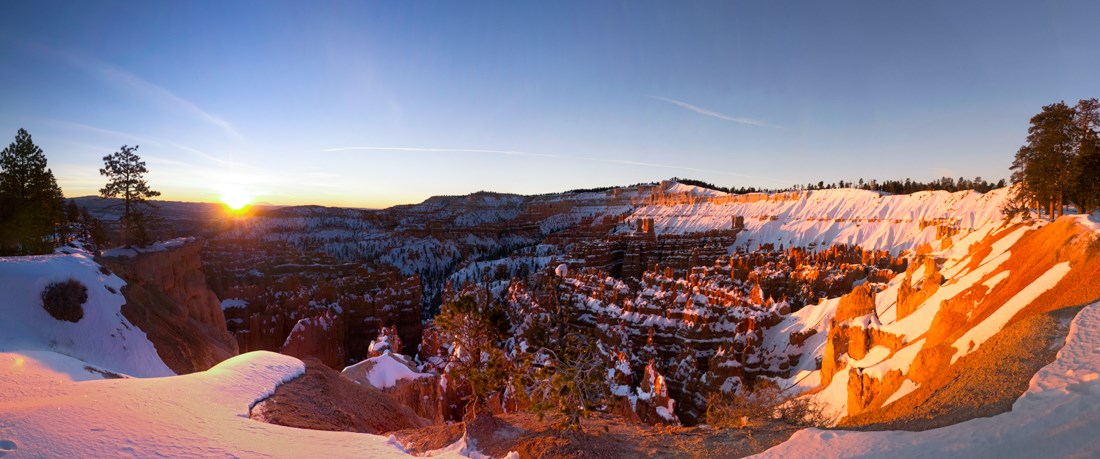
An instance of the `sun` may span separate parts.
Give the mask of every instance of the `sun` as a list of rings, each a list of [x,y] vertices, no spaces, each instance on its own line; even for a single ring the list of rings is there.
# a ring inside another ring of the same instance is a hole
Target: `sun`
[[[253,202],[253,197],[245,193],[238,190],[228,191],[222,194],[221,197],[222,202],[231,210],[240,211]]]

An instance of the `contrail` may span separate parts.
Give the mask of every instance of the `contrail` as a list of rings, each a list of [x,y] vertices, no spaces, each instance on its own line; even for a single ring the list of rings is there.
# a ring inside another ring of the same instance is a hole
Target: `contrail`
[[[780,126],[769,124],[762,121],[756,120],[749,118],[729,116],[718,112],[693,105],[679,100],[658,96],[648,96],[651,98],[673,104],[701,114],[737,123],[762,127],[776,128],[780,128]]]
[[[550,154],[534,153],[521,151],[507,150],[472,149],[450,148],[424,148],[402,147],[338,147],[321,150],[327,152],[356,151],[383,151],[406,152],[432,152],[455,153],[477,153],[496,154],[518,156],[543,157],[555,158],[562,156]]]

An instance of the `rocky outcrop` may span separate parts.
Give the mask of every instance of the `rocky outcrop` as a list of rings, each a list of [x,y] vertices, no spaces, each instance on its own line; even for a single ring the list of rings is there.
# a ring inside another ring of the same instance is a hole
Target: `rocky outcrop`
[[[403,355],[385,352],[380,355],[348,367],[341,373],[343,377],[359,385],[368,386],[384,393],[402,405],[414,411],[417,415],[434,423],[442,423],[445,419],[443,406],[444,396],[439,375],[417,372]]]
[[[238,353],[237,343],[226,327],[226,322],[218,299],[208,286],[201,268],[200,252],[203,245],[201,241],[191,240],[185,243],[168,247],[158,251],[133,251],[127,255],[97,258],[97,262],[114,272],[128,282],[121,290],[126,299],[121,311],[129,321],[144,331],[165,363],[175,372],[181,374],[205,370]]]
[[[877,317],[875,306],[875,297],[874,293],[867,284],[863,284],[856,287],[848,294],[842,296],[839,302],[834,319],[838,323],[842,323],[851,319],[865,316],[869,314],[873,314]]]
[[[848,399],[847,403],[849,416],[856,415],[868,409],[881,406],[902,384],[905,378],[900,370],[895,370],[888,372],[880,377],[865,373],[862,369],[852,367],[849,371],[848,388],[847,386]]]
[[[250,417],[259,421],[291,427],[317,430],[344,431],[377,434],[382,434],[402,429],[423,427],[432,424],[387,395],[367,385],[355,384],[316,359],[307,358],[305,374],[279,386],[273,395],[257,403],[250,411]]]
[[[680,421],[675,413],[676,401],[669,397],[667,383],[664,377],[658,373],[652,362],[645,367],[641,384],[632,391],[626,393],[616,392],[615,387],[627,389],[627,386],[613,385],[613,393],[607,410],[612,413],[637,422],[652,425],[680,425]]]
[[[864,358],[870,350],[876,346],[883,346],[893,353],[908,343],[903,338],[878,328],[876,323],[865,322],[851,325],[838,325],[834,323],[829,330],[825,348],[823,352],[821,375],[822,386],[827,386],[838,372],[846,368],[846,359],[841,358],[846,355],[856,361]]]
[[[918,287],[913,287],[913,276],[915,269],[909,269],[898,291],[897,300],[897,316],[898,320],[905,318],[937,291],[939,287],[944,281],[944,277],[938,270],[936,260],[932,257],[926,257],[922,265],[924,274]],[[915,264],[910,268],[917,268]]]
[[[301,358],[308,357],[313,357],[332,368],[338,367],[344,363],[346,356],[346,352],[342,340],[332,338],[346,335],[346,325],[342,317],[331,310],[327,310],[320,315],[301,319],[292,329],[279,351],[280,353]]]

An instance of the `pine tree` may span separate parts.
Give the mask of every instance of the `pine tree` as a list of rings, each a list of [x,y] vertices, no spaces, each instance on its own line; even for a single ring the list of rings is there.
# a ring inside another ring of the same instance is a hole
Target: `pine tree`
[[[128,244],[136,243],[140,245],[148,243],[146,227],[148,215],[138,211],[137,206],[144,204],[148,206],[147,199],[161,195],[159,191],[154,191],[149,188],[144,176],[148,171],[144,162],[135,152],[139,146],[130,147],[123,145],[119,151],[103,158],[105,167],[100,169],[100,174],[107,177],[108,181],[104,188],[100,189],[100,193],[103,198],[122,197],[124,209],[123,218],[124,241]]]
[[[19,129],[14,142],[0,153],[0,252],[12,254],[33,254],[50,252],[57,241],[52,236],[60,223],[61,207],[63,196],[41,148],[34,144],[30,135],[23,129]]]
[[[1097,131],[1100,127],[1100,101],[1095,98],[1079,101],[1076,107],[1074,122],[1075,127],[1078,131],[1078,141],[1076,153],[1072,163],[1072,201],[1084,212],[1100,209],[1100,135]]]
[[[443,335],[453,342],[446,369],[448,374],[457,378],[456,384],[464,386],[469,392],[465,398],[466,404],[465,420],[471,420],[480,414],[491,414],[488,404],[490,396],[504,392],[511,370],[511,364],[500,346],[500,342],[505,336],[509,326],[506,314],[501,306],[487,302],[482,303],[472,296],[463,295],[452,301],[443,305],[440,312],[435,318],[435,324]]]
[[[1042,112],[1031,118],[1026,144],[1019,149],[1012,166],[1012,182],[1019,185],[1018,192],[1020,197],[1033,202],[1040,208],[1046,205],[1048,217],[1052,219],[1059,217],[1066,198],[1071,176],[1070,164],[1078,145],[1074,119],[1075,110],[1062,102],[1044,106]]]

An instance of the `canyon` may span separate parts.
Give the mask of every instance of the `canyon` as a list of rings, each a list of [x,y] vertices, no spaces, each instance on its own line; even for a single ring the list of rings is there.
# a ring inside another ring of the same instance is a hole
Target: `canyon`
[[[302,373],[287,373],[287,385],[250,417],[292,426],[303,412],[332,412],[340,416],[316,425],[383,425],[379,419],[340,412],[312,394],[330,392],[356,406],[375,406],[401,413],[387,428],[361,427],[369,434],[462,422],[471,388],[449,363],[457,349],[431,318],[463,296],[500,307],[508,324],[502,350],[514,362],[546,343],[540,324],[554,324],[590,336],[607,368],[605,413],[634,424],[698,430],[716,394],[749,394],[772,385],[791,397],[816,400],[828,414],[827,424],[850,429],[953,425],[978,415],[995,416],[1022,395],[1032,374],[1055,359],[1051,352],[1001,372],[987,361],[1007,342],[1041,341],[1056,349],[1069,313],[1100,298],[1093,276],[1100,275],[1100,223],[1095,216],[1067,216],[1054,221],[1007,219],[999,212],[1011,190],[934,192],[894,195],[851,189],[736,195],[670,181],[604,190],[525,196],[489,193],[431,198],[420,204],[375,211],[316,207],[264,208],[186,226],[182,237],[141,249],[113,249],[93,258],[76,245],[57,254],[87,265],[84,282],[114,295],[120,329],[139,328],[166,373],[203,375],[227,359],[270,351],[309,361]],[[519,394],[504,391],[489,398],[490,413],[503,419],[519,419],[532,405]],[[984,411],[948,395],[1005,386],[982,393],[999,411]],[[135,367],[80,355],[96,368],[125,375]],[[983,368],[966,378],[952,377],[969,368]],[[54,343],[41,349],[73,355]],[[127,348],[116,333],[106,340]]]

